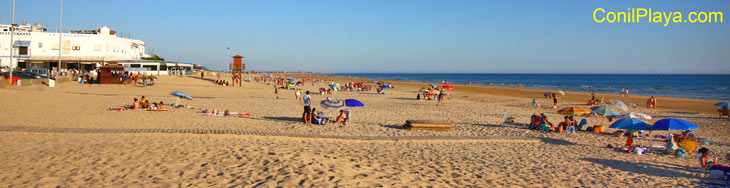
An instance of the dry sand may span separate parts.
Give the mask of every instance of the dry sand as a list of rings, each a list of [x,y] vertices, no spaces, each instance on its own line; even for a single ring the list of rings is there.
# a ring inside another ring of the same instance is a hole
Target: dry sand
[[[555,123],[560,118],[551,107],[529,108],[529,98],[543,96],[541,91],[528,89],[456,85],[457,89],[450,92],[446,105],[436,106],[434,101],[414,101],[419,83],[392,82],[397,86],[383,95],[372,92],[338,92],[330,96],[341,99],[356,98],[364,102],[366,107],[353,109],[353,120],[350,126],[330,125],[305,126],[297,121],[302,108],[294,98],[294,90],[280,90],[281,100],[274,99],[272,86],[256,83],[244,83],[242,87],[221,87],[195,77],[161,77],[156,85],[147,88],[113,85],[81,85],[69,82],[59,84],[57,88],[34,86],[0,89],[0,102],[7,107],[0,109],[1,126],[12,126],[56,128],[123,129],[207,129],[261,131],[295,134],[351,136],[512,136],[537,138],[541,141],[536,143],[468,140],[358,140],[217,134],[161,133],[55,133],[12,131],[0,131],[0,187],[91,187],[124,186],[157,187],[182,186],[204,187],[345,186],[373,186],[502,187],[506,186],[531,187],[645,187],[698,186],[702,178],[697,176],[698,164],[692,157],[678,158],[668,155],[636,155],[605,148],[606,144],[622,145],[624,139],[591,133],[545,133],[503,123],[503,111],[525,123],[533,113],[545,112]],[[705,111],[706,100],[660,98],[660,110],[635,109],[658,118],[673,117],[683,118],[702,126],[695,134],[714,142],[706,147],[717,152],[730,151],[729,121]],[[175,102],[168,92],[182,90],[193,96],[195,100],[183,100],[193,109],[174,109],[163,112],[133,111],[108,111],[109,107],[131,104],[132,98],[144,95],[152,101]],[[408,119],[420,119],[446,121],[455,124],[455,130],[446,132],[402,130],[395,125]],[[235,111],[254,114],[247,118],[203,116],[199,108]],[[303,89],[315,91],[326,83],[318,83],[314,86],[307,84]],[[568,92],[568,102],[574,94],[576,102],[584,94]],[[319,110],[337,115],[333,109],[326,110],[314,105]],[[313,94],[315,103],[326,97]],[[589,118],[590,124],[601,123],[599,119]],[[642,143],[660,143],[643,139]],[[663,130],[652,134],[667,134]]]

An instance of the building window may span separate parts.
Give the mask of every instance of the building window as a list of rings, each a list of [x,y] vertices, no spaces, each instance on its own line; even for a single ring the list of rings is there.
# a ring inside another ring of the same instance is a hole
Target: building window
[[[28,47],[19,47],[19,55],[28,55]]]
[[[80,46],[78,45],[74,45],[73,47],[72,45],[72,50],[77,51],[81,50],[80,49]]]
[[[42,43],[39,42],[38,44],[38,48],[42,48]]]

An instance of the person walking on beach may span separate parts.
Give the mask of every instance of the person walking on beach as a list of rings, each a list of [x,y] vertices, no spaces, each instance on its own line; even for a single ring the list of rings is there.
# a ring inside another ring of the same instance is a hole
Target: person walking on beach
[[[554,109],[557,108],[558,103],[558,99],[557,95],[553,93],[552,96],[554,105],[553,107]]]
[[[437,105],[443,105],[443,103],[445,99],[445,89],[442,89],[438,95],[438,101]]]
[[[276,98],[277,99],[279,99],[278,91],[278,87],[275,86],[277,85],[273,85]]]
[[[306,91],[306,95],[304,96],[299,100],[302,105],[304,106],[304,111],[302,117],[305,123],[305,125],[311,125],[311,97],[309,94],[311,93],[308,91]]]

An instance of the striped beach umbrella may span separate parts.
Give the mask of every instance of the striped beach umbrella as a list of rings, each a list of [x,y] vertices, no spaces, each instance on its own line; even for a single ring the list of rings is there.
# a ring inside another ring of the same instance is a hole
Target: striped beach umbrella
[[[320,102],[321,106],[325,108],[340,108],[345,106],[345,102],[340,100],[328,98],[329,99],[323,100]]]
[[[610,116],[616,116],[619,114],[617,113],[616,113],[614,109],[603,105],[599,106],[597,106],[591,107],[591,110],[598,115],[607,117]]]
[[[556,112],[559,114],[564,115],[575,115],[586,114],[590,113],[590,111],[586,109],[578,107],[567,107],[569,108],[562,109]]]

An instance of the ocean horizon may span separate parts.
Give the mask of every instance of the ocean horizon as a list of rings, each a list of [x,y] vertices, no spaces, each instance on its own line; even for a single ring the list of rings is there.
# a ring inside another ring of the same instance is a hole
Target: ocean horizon
[[[519,86],[525,88],[604,93],[619,94],[625,87],[631,95],[641,95],[720,100],[730,100],[730,74],[598,74],[527,73],[322,73],[325,75],[363,78],[372,79],[426,82],[439,84],[443,82],[449,82],[459,84],[489,85],[515,87]]]

